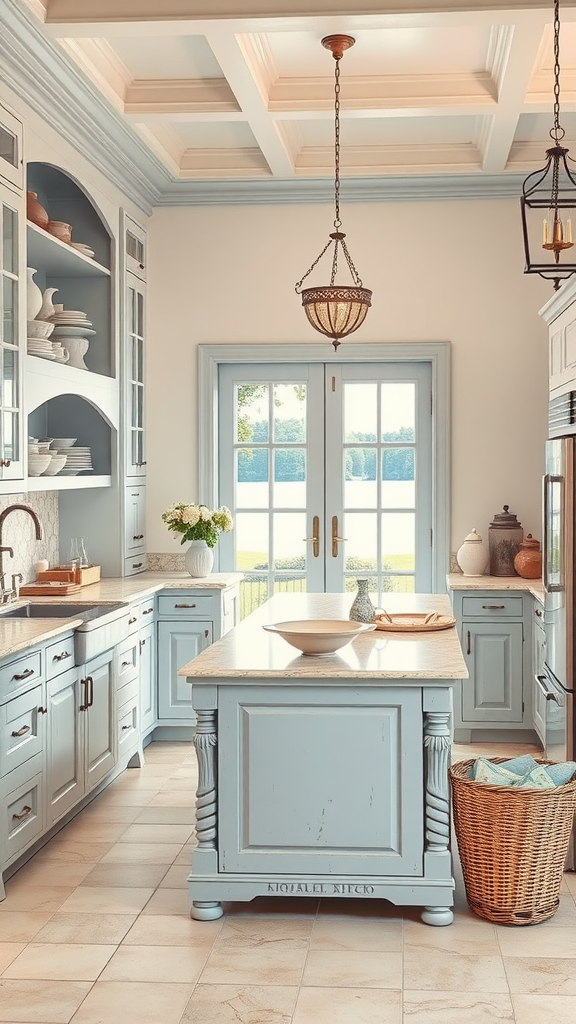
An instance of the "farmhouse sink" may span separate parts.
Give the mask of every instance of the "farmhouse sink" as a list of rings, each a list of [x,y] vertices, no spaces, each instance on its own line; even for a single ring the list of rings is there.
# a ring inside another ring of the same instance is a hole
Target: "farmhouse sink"
[[[82,618],[82,623],[75,627],[75,659],[77,664],[83,663],[91,658],[112,648],[126,637],[128,624],[128,605],[119,602],[99,605],[64,603],[33,603],[0,609],[0,617],[35,618]]]

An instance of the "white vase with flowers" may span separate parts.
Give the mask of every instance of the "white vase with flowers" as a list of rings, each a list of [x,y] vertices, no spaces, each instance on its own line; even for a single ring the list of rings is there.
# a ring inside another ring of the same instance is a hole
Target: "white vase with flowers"
[[[205,505],[193,503],[187,504],[179,503],[172,506],[162,514],[162,519],[171,531],[182,536],[181,543],[191,542],[185,554],[186,569],[192,577],[203,578],[209,575],[212,569],[214,558],[213,550],[221,532],[228,532],[233,529],[233,521],[229,509],[224,506],[214,510]]]

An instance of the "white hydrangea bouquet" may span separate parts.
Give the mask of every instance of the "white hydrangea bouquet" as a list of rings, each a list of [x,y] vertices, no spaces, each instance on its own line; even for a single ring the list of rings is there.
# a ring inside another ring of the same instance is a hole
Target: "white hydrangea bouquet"
[[[166,510],[162,515],[162,519],[172,532],[182,534],[181,545],[188,541],[204,540],[211,549],[215,546],[220,532],[230,532],[233,528],[233,522],[231,514],[228,508],[223,506],[217,509],[210,509],[207,505],[193,503],[189,504],[178,503]]]

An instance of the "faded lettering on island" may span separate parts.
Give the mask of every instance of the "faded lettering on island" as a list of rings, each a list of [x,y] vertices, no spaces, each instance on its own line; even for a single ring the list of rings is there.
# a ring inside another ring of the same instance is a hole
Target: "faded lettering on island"
[[[266,890],[270,893],[284,894],[349,895],[372,895],[374,891],[374,886],[367,884],[313,882],[269,882]]]

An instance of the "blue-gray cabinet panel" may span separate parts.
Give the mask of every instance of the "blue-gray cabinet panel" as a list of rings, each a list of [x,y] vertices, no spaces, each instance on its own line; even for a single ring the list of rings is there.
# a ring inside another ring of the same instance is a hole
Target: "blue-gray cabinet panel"
[[[47,682],[47,731],[47,826],[49,827],[71,808],[84,794],[84,779],[81,736],[82,723],[79,710],[81,702],[81,669],[72,668]]]
[[[422,698],[420,688],[406,691],[344,688],[329,693],[313,686],[287,689],[282,695],[265,687],[218,687],[220,809],[219,814],[220,872],[263,871],[286,872],[421,875],[423,842],[422,763]]]
[[[178,719],[193,723],[196,717],[192,707],[192,687],[185,678],[178,675],[178,670],[190,661],[212,643],[213,625],[212,621],[158,621],[158,719]]]
[[[523,623],[480,623],[464,622],[462,630],[462,645],[470,676],[469,680],[464,680],[462,686],[462,717],[464,721],[521,723],[523,715]]]

